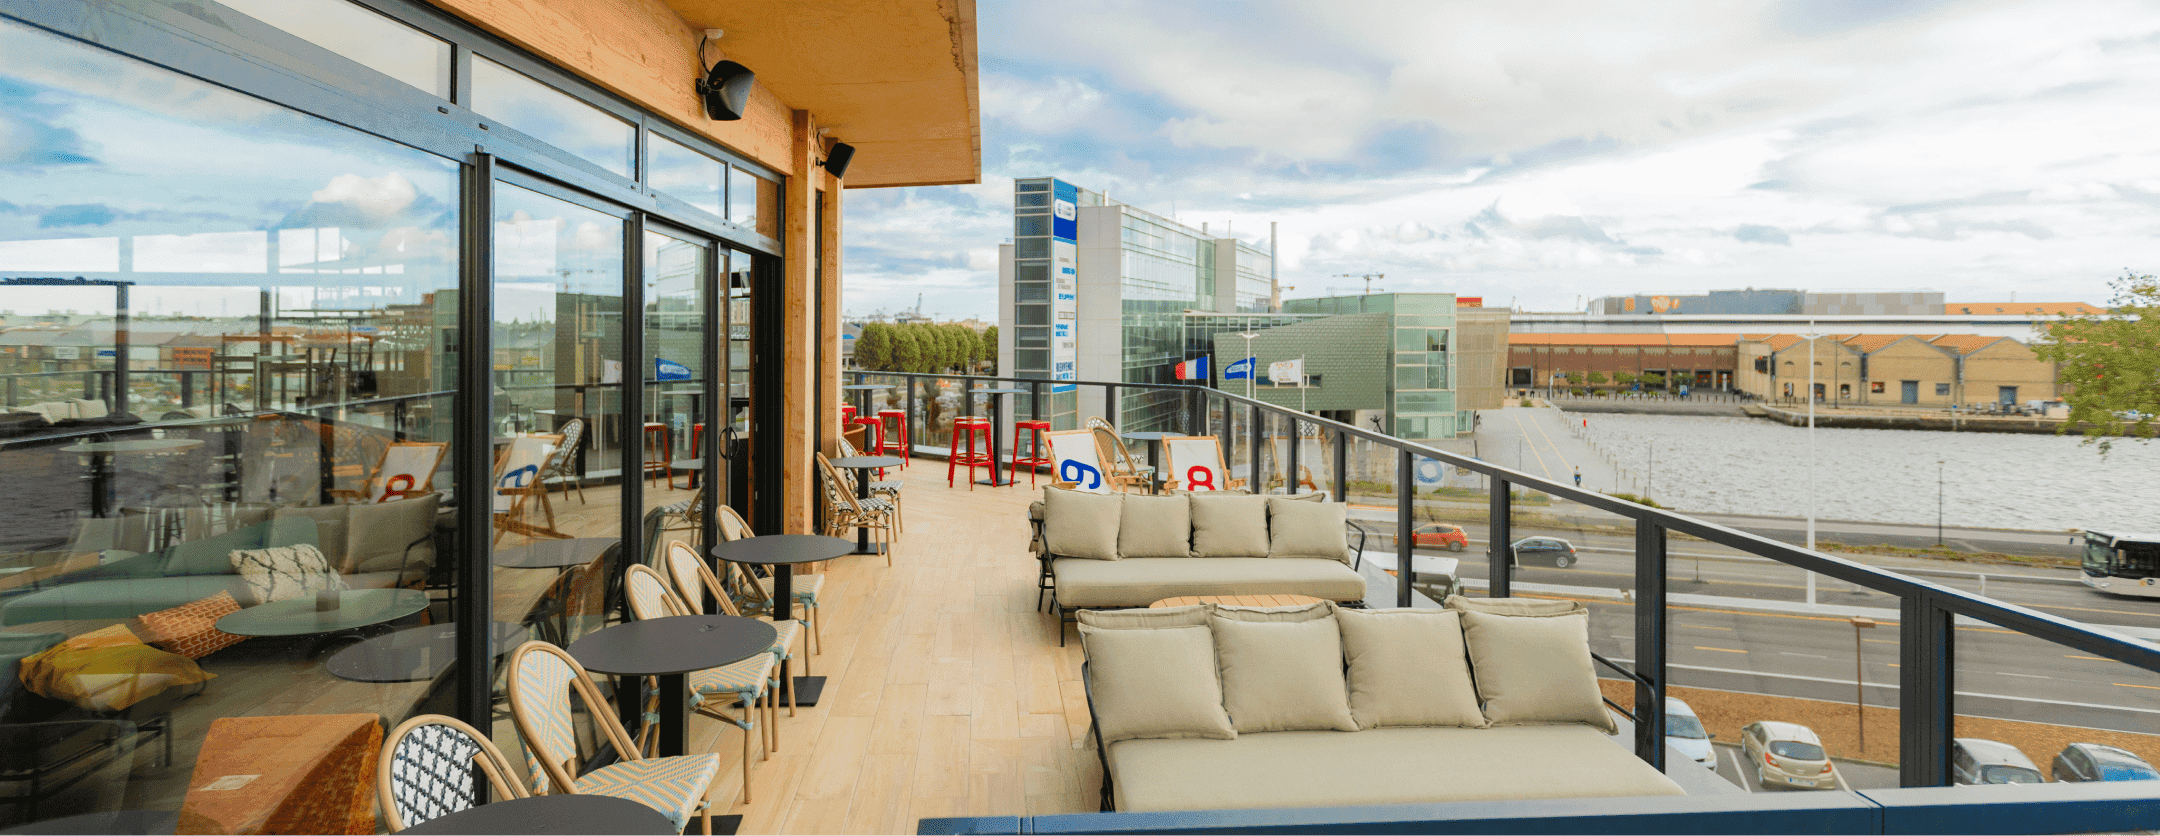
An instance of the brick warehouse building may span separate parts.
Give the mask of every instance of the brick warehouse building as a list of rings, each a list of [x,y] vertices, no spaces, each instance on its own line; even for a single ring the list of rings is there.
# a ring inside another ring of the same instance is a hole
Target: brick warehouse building
[[[1508,385],[1514,389],[1542,387],[1552,382],[1554,374],[1600,372],[1609,380],[1622,372],[1639,376],[1653,373],[1666,375],[1669,381],[1699,389],[1731,389],[1737,367],[1736,345],[1741,334],[1576,334],[1512,333],[1509,337]]]

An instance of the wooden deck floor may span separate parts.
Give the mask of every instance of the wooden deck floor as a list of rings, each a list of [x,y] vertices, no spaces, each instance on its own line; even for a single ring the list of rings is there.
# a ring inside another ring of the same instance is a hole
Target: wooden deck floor
[[[779,751],[751,768],[752,803],[738,802],[740,731],[700,717],[693,720],[691,746],[721,753],[726,767],[713,795],[743,816],[742,833],[913,833],[918,817],[1041,814],[1096,811],[1101,774],[1092,744],[1084,742],[1089,719],[1079,681],[1079,643],[1059,648],[1056,621],[1035,609],[1037,564],[1027,553],[1026,505],[1040,494],[1025,487],[949,489],[942,461],[916,460],[910,469],[888,471],[905,482],[907,524],[890,569],[882,557],[851,556],[829,563],[823,603],[825,651],[812,659],[814,673],[831,677],[820,705],[781,719]]]

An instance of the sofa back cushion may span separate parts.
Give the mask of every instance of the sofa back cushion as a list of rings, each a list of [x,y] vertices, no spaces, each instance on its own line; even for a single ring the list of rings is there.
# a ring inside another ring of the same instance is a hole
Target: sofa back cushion
[[[1206,604],[1192,604],[1187,606],[1114,610],[1079,610],[1076,614],[1079,624],[1104,629],[1143,629],[1177,627],[1208,626],[1210,607]]]
[[[232,551],[260,548],[266,544],[272,526],[271,522],[260,522],[210,537],[175,544],[164,551],[163,575],[205,575],[230,574],[235,572],[231,557]]]
[[[1514,616],[1538,616],[1561,615],[1578,612],[1587,612],[1587,607],[1582,601],[1515,598],[1470,598],[1458,595],[1449,595],[1443,604],[1448,610],[1480,612],[1493,615]]]
[[[1268,526],[1268,501],[1267,497],[1195,493],[1186,495],[1191,507],[1192,527],[1192,553],[1194,557],[1267,557],[1270,549]]]
[[[297,518],[312,519],[316,532],[316,544],[337,571],[348,573],[353,572],[349,560],[347,545],[351,535],[349,528],[351,513],[349,505],[326,505],[277,508],[272,519],[284,526],[292,525]],[[286,545],[278,542],[267,542],[266,545]]]
[[[1218,604],[1210,605],[1214,615],[1230,620],[1250,622],[1301,622],[1319,620],[1333,617],[1339,608],[1331,601],[1322,601],[1310,604],[1287,606],[1253,607]]]
[[[1191,556],[1191,527],[1190,504],[1182,497],[1154,497],[1123,493],[1117,532],[1117,553],[1120,558],[1184,558]]]
[[[1460,613],[1446,610],[1384,610],[1367,612],[1345,609],[1337,613],[1348,672],[1349,707],[1361,729],[1409,726],[1449,726],[1481,728],[1489,724],[1481,711],[1465,648]]]
[[[1348,564],[1354,559],[1346,542],[1347,507],[1344,503],[1302,501],[1280,497],[1268,497],[1270,547],[1267,556],[1271,558],[1313,558],[1338,560]]]
[[[440,493],[431,493],[382,503],[347,506],[350,510],[346,548],[348,573],[395,572],[402,566],[419,571],[433,565],[435,555],[433,534]],[[412,552],[408,562],[407,548]]]
[[[1217,615],[1210,620],[1222,678],[1223,704],[1239,733],[1309,730],[1357,731],[1357,725],[1350,712],[1342,671],[1341,637],[1334,617],[1299,621],[1249,621]]]
[[[1614,734],[1617,726],[1603,704],[1588,646],[1588,612],[1543,616],[1516,616],[1496,615],[1470,610],[1462,614],[1467,649],[1486,716],[1493,725],[1581,722]]]
[[[84,420],[96,419],[105,417],[109,412],[104,401],[96,399],[77,399],[72,401],[73,417]]]
[[[1091,493],[1053,488],[1044,488],[1044,539],[1051,554],[1064,557],[1110,560],[1118,559],[1118,541],[1120,530],[1121,495]]]
[[[1137,738],[1235,739],[1236,732],[1224,710],[1222,688],[1216,673],[1215,650],[1208,627],[1195,626],[1148,629],[1103,629],[1084,624],[1078,626],[1088,663],[1088,675],[1094,719],[1103,744]]]

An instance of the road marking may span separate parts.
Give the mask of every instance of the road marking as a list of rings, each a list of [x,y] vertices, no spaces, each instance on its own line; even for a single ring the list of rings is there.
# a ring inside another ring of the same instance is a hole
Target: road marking
[[[1892,644],[1900,644],[1900,642],[1896,640],[1863,639],[1864,642],[1869,643]]]
[[[1529,425],[1534,429],[1545,439],[1547,446],[1553,450],[1563,470],[1571,466],[1568,459],[1559,449],[1556,443],[1539,422]],[[1567,474],[1561,475],[1548,475],[1550,479],[1557,482],[1567,482]],[[1540,455],[1540,462],[1542,467],[1543,461]],[[1536,447],[1532,445],[1533,453]]]
[[[1678,626],[1685,628],[1698,629],[1718,630],[1725,631],[1734,631],[1735,628],[1722,626],[1702,625],[1695,625],[1683,624]]]
[[[1828,659],[1833,658],[1823,655],[1783,651],[1780,655],[1788,655],[1822,659]]]
[[[1696,646],[1693,649],[1702,650],[1735,653],[1748,653],[1749,651],[1745,650],[1722,648],[1718,647]]]
[[[2111,683],[2117,686],[2156,690],[2160,690],[2160,686],[2142,685],[2123,683]]]
[[[1528,444],[1527,432],[1524,431],[1529,427],[1518,412],[1515,416],[1523,446],[1527,448],[1536,459],[1547,480],[1557,481],[1535,445]]]
[[[1997,675],[2024,678],[2050,680],[2055,679],[2052,677],[2005,672],[1997,672]]]
[[[2077,655],[2065,655],[2064,658],[2081,660],[2104,661],[2111,661],[2101,657],[2096,657]]]
[[[1734,782],[1751,794],[1756,792],[1752,781],[1748,780],[1740,764],[1739,755],[1734,751],[1720,749],[1725,753],[1731,755],[1734,775]]]

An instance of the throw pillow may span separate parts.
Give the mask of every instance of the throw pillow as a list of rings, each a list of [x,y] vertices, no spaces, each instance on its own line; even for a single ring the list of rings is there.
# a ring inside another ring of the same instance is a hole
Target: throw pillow
[[[1444,610],[1388,610],[1367,612],[1345,609],[1337,613],[1348,670],[1349,708],[1362,729],[1404,726],[1449,726],[1481,728],[1488,724],[1480,708],[1465,649],[1460,613]]]
[[[88,711],[114,711],[126,709],[171,687],[201,683],[213,677],[190,659],[146,646],[122,624],[80,635],[22,661],[21,679],[29,690],[48,697],[68,701]]]
[[[1122,498],[1118,531],[1117,550],[1120,558],[1185,558],[1191,555],[1191,521],[1189,504],[1183,497],[1154,497],[1126,494]]]
[[[1215,672],[1215,651],[1208,628],[1196,626],[1155,629],[1102,629],[1083,624],[1079,628],[1088,666],[1092,708],[1099,736],[1105,745],[1127,739],[1154,738],[1234,739],[1237,734],[1224,710],[1222,688]]]
[[[1114,494],[1101,494],[1045,488],[1044,535],[1050,554],[1061,557],[1118,560],[1117,542],[1120,529],[1121,496]]]
[[[277,524],[263,545],[286,545],[305,541],[300,536],[305,526],[296,522],[296,518],[304,517],[313,521],[315,529],[315,542],[333,566],[343,573],[354,572],[347,546],[351,505],[322,505],[280,508],[275,511],[273,519]]]
[[[1334,618],[1294,622],[1252,622],[1217,616],[1210,619],[1222,679],[1223,705],[1238,733],[1308,730],[1356,731],[1358,727],[1350,712],[1343,674],[1341,637]]]
[[[1493,615],[1472,610],[1462,613],[1465,638],[1479,696],[1484,702],[1484,714],[1493,725],[1581,722],[1612,734],[1617,732],[1616,724],[1604,707],[1588,645],[1588,612],[1546,616],[1515,616]]]
[[[1079,610],[1076,615],[1080,624],[1103,629],[1129,629],[1203,626],[1208,626],[1209,608],[1206,604],[1192,604],[1187,606],[1114,610]]]
[[[1347,564],[1353,561],[1346,540],[1347,506],[1342,503],[1325,502],[1317,503],[1278,497],[1268,497],[1270,541],[1269,558],[1322,558],[1339,560]]]
[[[433,539],[435,518],[440,499],[440,493],[429,494],[382,503],[348,506],[351,514],[347,548],[353,573],[394,572],[403,567],[417,572],[433,565],[435,557]]]
[[[1564,600],[1509,598],[1469,598],[1458,595],[1449,595],[1443,604],[1449,610],[1482,612],[1493,615],[1516,616],[1539,616],[1562,615],[1578,612],[1587,612],[1587,606],[1580,601]]]
[[[342,590],[346,588],[341,578],[332,571],[327,559],[317,547],[307,544],[236,551],[231,552],[231,564],[247,585],[256,603],[265,603],[308,595],[324,589]]]
[[[28,657],[49,649],[67,638],[64,633],[0,633],[0,716],[6,716],[15,698],[21,691],[21,663]]]
[[[1267,498],[1258,496],[1220,496],[1193,494],[1189,497],[1192,521],[1192,552],[1194,557],[1266,557],[1269,553]]]
[[[143,615],[139,617],[149,637],[149,644],[191,659],[198,659],[242,641],[248,637],[222,632],[214,626],[220,617],[237,611],[241,608],[228,592],[221,592],[216,595],[185,605]]]

